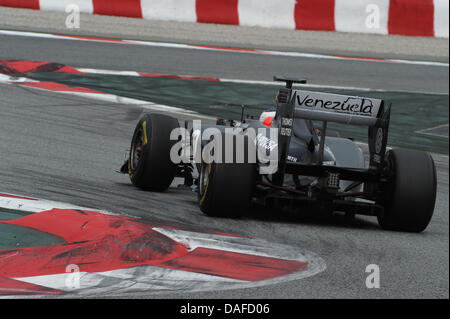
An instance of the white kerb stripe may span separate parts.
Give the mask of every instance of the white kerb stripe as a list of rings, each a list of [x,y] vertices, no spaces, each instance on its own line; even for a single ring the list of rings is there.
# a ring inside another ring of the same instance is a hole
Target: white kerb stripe
[[[437,37],[449,38],[449,0],[434,0],[434,36]]]
[[[197,22],[196,7],[196,0],[141,0],[142,15],[144,19],[163,20],[171,20],[187,22]]]
[[[40,9],[42,10],[55,11],[60,11],[65,12],[67,6],[71,5],[75,5],[79,7],[80,12],[93,14],[93,0],[41,0],[39,1],[40,5]]]
[[[388,24],[389,0],[335,0],[335,31],[346,32],[370,33],[377,34],[388,34]]]
[[[279,0],[239,0],[238,3],[239,25],[244,26],[256,26],[272,28],[282,28],[295,29],[294,11],[296,0],[284,0],[281,4]]]
[[[89,68],[77,68],[77,69],[79,72],[96,74],[113,75],[117,75],[134,76],[140,76],[140,74],[138,72],[134,71],[129,71],[109,70],[95,69]]]

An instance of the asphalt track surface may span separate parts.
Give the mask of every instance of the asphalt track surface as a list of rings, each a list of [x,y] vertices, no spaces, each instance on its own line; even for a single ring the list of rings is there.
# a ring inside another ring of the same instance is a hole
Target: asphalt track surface
[[[349,221],[338,215],[331,217],[309,217],[276,213],[249,212],[240,220],[212,218],[202,215],[196,204],[196,195],[186,188],[171,188],[167,193],[152,193],[140,191],[131,185],[127,176],[115,173],[124,160],[135,125],[143,110],[135,106],[105,103],[76,97],[0,84],[0,177],[1,191],[63,202],[171,223],[178,223],[205,227],[308,249],[326,260],[327,270],[309,278],[262,287],[200,293],[160,294],[158,298],[434,298],[448,298],[449,271],[448,184],[448,157],[437,157],[438,191],[434,218],[422,235],[382,231],[374,218],[362,217]],[[303,75],[323,84],[362,86],[385,89],[448,92],[448,69],[421,66],[385,65],[371,62],[325,61],[306,61],[294,71],[291,59],[215,52],[185,52],[167,49],[144,48],[95,43],[10,37],[0,37],[0,54],[1,58],[60,62],[75,66],[181,74],[217,76],[233,78],[270,80],[272,74]],[[367,289],[365,267],[370,264],[378,264],[381,272],[381,289]],[[154,298],[154,295],[138,294],[132,298]]]
[[[55,62],[80,67],[113,70],[132,70],[142,72],[216,77],[232,79],[264,81],[271,81],[274,74],[307,78],[310,84],[315,84],[345,87],[368,88],[376,90],[401,91],[421,93],[439,93],[448,94],[448,66],[435,66],[359,61],[334,60],[258,55],[245,53],[205,51],[199,50],[181,49],[80,41],[37,38],[0,35],[0,56],[5,59],[44,61]]]

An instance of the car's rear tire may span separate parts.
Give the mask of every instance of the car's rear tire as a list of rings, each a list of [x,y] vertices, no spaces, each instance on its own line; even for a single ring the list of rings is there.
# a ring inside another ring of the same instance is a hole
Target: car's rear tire
[[[201,162],[200,169],[198,191],[198,200],[201,211],[209,216],[216,217],[225,217],[234,218],[241,217],[249,208],[256,180],[256,163],[249,163],[247,159],[244,163],[217,163],[213,161],[210,163]]]
[[[132,140],[129,154],[128,165],[128,171],[132,184],[145,190],[158,191],[165,191],[170,185],[175,177],[177,168],[170,158],[170,151],[172,147],[177,141],[170,139],[170,134],[172,130],[179,127],[178,119],[162,114],[145,114],[139,121],[135,129]]]
[[[435,203],[437,182],[434,162],[431,156],[425,152],[413,150],[401,149],[387,151],[386,158],[390,177],[385,190],[382,203],[384,207],[384,213],[378,216],[379,223],[383,229],[400,231],[415,232],[422,232],[428,225],[433,215]]]

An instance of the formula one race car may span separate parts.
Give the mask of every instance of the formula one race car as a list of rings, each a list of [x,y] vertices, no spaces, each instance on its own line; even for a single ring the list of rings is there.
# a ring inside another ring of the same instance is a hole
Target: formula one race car
[[[196,188],[200,208],[206,215],[221,217],[240,217],[252,203],[267,206],[286,206],[300,210],[341,211],[351,215],[358,214],[376,216],[382,228],[392,230],[420,232],[426,228],[432,218],[436,195],[436,172],[434,162],[430,155],[422,151],[402,149],[387,149],[387,144],[391,105],[387,106],[383,100],[293,89],[293,83],[306,83],[303,79],[273,77],[278,81],[283,81],[287,84],[277,93],[275,109],[262,114],[260,119],[219,120],[214,124],[194,123],[181,128],[177,119],[164,114],[145,114],[138,123],[134,132],[128,159],[122,167],[121,172],[128,173],[133,184],[143,189],[154,191],[165,191],[177,176],[184,178],[185,184]],[[327,133],[327,125],[329,121],[351,125],[368,126],[368,143],[369,157],[367,166],[361,150],[353,140],[334,136]],[[322,121],[320,130],[314,127],[314,122]]]

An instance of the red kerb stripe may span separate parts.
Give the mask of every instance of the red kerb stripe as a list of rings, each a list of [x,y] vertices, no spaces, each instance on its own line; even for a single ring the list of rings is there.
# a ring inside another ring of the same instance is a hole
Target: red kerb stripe
[[[19,196],[8,194],[0,193],[0,197],[16,198],[19,199],[34,200],[34,201],[37,200],[37,199],[25,197]]]
[[[342,59],[356,60],[371,61],[388,62],[392,62],[389,60],[385,59],[368,57],[350,56],[331,55],[330,55],[330,57],[334,57]]]
[[[264,280],[289,274],[298,271],[304,270],[308,266],[306,262],[295,261],[245,254],[205,248],[197,248],[184,256],[165,262],[164,266],[175,269],[226,277],[240,280],[251,281],[255,281]]]
[[[79,36],[67,35],[57,35],[55,36],[60,36],[64,38],[71,38],[85,40],[101,41],[110,42],[124,42],[123,40],[119,39],[104,38],[96,37]]]
[[[9,262],[0,262],[0,276],[12,278],[64,273],[67,265],[71,263],[80,265],[80,271],[97,272],[147,265],[160,265],[166,261],[176,258],[188,253],[185,246],[153,230],[151,225],[140,223],[130,218],[119,216],[105,215],[94,211],[65,209],[52,209],[52,210],[29,215],[13,220],[0,221],[0,223],[22,226],[49,233],[65,240],[67,244],[9,249],[0,249],[0,261],[7,260]]]
[[[161,74],[147,73],[143,73],[139,72],[139,75],[143,77],[153,77],[157,78],[162,77],[160,78],[179,79],[192,80],[209,81],[220,82],[220,79],[211,77],[195,77],[191,76],[175,75]]]
[[[57,290],[37,285],[20,281],[5,277],[0,276],[0,295],[44,295],[42,294],[51,295],[56,295],[63,294],[66,292],[59,290]]]
[[[335,31],[335,26],[334,14],[335,0],[298,0],[295,6],[294,15],[296,25],[296,29],[307,30],[318,30]]]
[[[70,66],[63,66],[63,67],[56,71],[53,72],[61,73],[65,73],[80,74],[85,74],[85,72],[82,72],[78,70],[77,69]]]
[[[124,16],[129,17],[142,18],[142,12],[141,7],[140,0],[93,0],[94,14],[108,15],[115,16]]]
[[[38,88],[52,91],[71,92],[92,93],[103,93],[101,92],[90,89],[82,87],[73,87],[62,84],[61,84],[54,82],[24,82],[22,83],[18,83],[19,85],[24,86]]]
[[[196,4],[197,22],[204,23],[230,24],[235,25],[239,25],[238,0],[197,0]]]
[[[20,8],[38,9],[40,8],[39,4],[39,0],[0,0],[0,6],[1,6]]]
[[[434,36],[434,7],[433,0],[391,0],[389,9],[388,30],[389,34],[395,34],[413,36]]]

